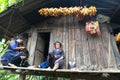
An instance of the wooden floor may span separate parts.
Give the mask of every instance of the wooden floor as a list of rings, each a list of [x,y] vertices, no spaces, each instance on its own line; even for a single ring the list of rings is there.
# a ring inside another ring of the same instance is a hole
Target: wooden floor
[[[51,70],[52,69],[47,69],[33,68],[18,67],[16,67],[1,66],[0,65],[0,70],[10,70],[12,73],[17,74],[21,74],[25,76],[26,75],[34,75],[39,76],[54,77],[60,77],[69,78],[71,80],[71,79],[74,80],[80,79],[81,80],[81,79],[90,80],[119,80],[120,72],[120,70],[112,70],[108,69],[110,70],[95,71],[81,71],[77,70],[63,69],[59,69],[55,71]],[[18,71],[19,69],[19,73]],[[57,80],[56,78],[55,80]]]
[[[56,18],[45,21],[43,24],[37,25],[37,29],[39,33],[39,31],[45,32],[50,31],[51,35],[50,36],[50,43],[49,52],[50,52],[54,49],[53,47],[53,43],[56,41],[58,41],[62,42],[63,45],[63,49],[65,53],[66,59],[65,64],[65,68],[68,68],[68,63],[71,62],[75,62],[78,69],[82,69],[86,67],[90,69],[93,69],[93,67],[99,69],[113,68],[117,69],[117,65],[115,57],[113,50],[113,48],[111,44],[110,37],[110,33],[108,32],[107,25],[105,24],[101,24],[100,27],[101,34],[99,38],[97,35],[91,36],[93,35],[91,35],[85,31],[85,25],[80,23],[76,18],[75,16],[67,16],[63,17],[56,17]]]

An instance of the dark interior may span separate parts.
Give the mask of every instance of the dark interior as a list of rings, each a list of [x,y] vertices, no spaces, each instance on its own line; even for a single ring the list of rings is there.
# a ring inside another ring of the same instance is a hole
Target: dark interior
[[[119,33],[120,32],[120,28],[115,28],[117,29],[113,29],[113,34],[115,35]]]
[[[44,41],[45,46],[44,44],[45,47],[44,48],[44,60],[46,60],[49,50],[49,46],[50,38],[50,32],[41,32],[43,33],[39,33],[39,34]]]

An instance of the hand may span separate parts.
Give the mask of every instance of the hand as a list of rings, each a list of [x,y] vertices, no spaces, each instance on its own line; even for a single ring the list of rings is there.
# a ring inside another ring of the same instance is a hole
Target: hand
[[[25,47],[21,47],[20,46],[21,50],[25,49]]]
[[[54,55],[55,58],[57,58],[57,55]]]
[[[20,55],[21,59],[26,59],[26,56],[21,56]]]
[[[56,60],[55,63],[58,63],[59,61],[60,60]]]

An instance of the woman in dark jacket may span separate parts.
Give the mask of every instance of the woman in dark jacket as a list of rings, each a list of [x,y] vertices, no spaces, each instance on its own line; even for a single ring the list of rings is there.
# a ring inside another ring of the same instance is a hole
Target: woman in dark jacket
[[[47,58],[48,62],[48,63],[51,69],[52,68],[54,69],[52,70],[57,70],[58,68],[61,69],[63,68],[64,62],[64,58],[65,58],[63,49],[62,48],[62,44],[61,43],[57,41],[57,42],[54,43],[54,45],[55,49],[51,52],[48,54],[48,60]]]
[[[21,67],[26,67],[30,66],[27,60],[29,55],[29,53],[27,49],[26,48],[22,50],[21,50],[19,54],[11,60],[10,64],[14,66]]]

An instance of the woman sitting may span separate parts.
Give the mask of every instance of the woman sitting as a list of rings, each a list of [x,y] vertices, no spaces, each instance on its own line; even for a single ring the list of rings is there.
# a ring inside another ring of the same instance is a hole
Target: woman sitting
[[[23,37],[22,36],[18,36],[20,37],[16,37],[18,38],[16,39],[11,40],[11,41],[8,46],[8,47],[5,52],[1,58],[1,61],[2,65],[6,66],[9,65],[9,64],[13,58],[17,56],[20,52],[20,50],[22,50],[26,47],[21,46],[23,47],[19,46],[19,45],[23,43]]]
[[[57,41],[57,42],[54,43],[54,47],[55,49],[51,52],[48,54],[48,56],[47,60],[50,67],[48,68],[53,68],[53,70],[62,69],[64,64],[64,58],[65,58],[63,49],[62,48],[62,44],[61,43]]]

